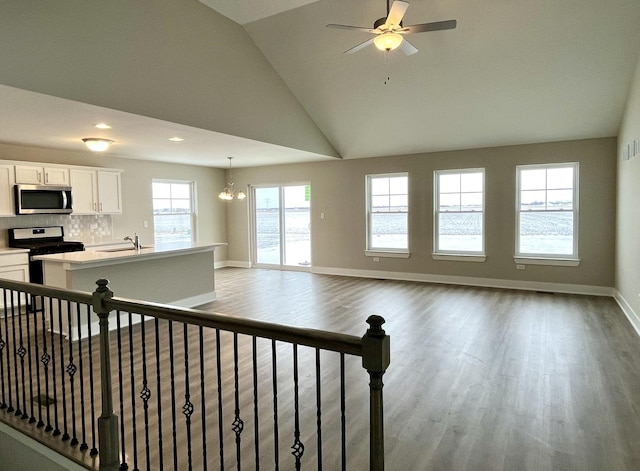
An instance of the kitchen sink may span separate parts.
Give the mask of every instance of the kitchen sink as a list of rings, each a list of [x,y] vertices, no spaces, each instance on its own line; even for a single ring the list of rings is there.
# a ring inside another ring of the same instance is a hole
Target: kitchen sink
[[[102,252],[119,252],[136,251],[136,249],[132,247],[116,247],[118,248],[113,248],[97,250],[97,251]],[[142,246],[141,249],[146,249],[152,247],[150,246]]]

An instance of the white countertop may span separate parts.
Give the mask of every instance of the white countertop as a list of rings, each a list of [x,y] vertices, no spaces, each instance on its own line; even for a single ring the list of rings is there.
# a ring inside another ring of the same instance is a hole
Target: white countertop
[[[29,249],[16,248],[8,247],[0,247],[0,255],[5,254],[27,253],[29,252]]]
[[[214,251],[216,247],[228,245],[225,243],[195,243],[179,247],[164,247],[144,246],[139,252],[132,248],[124,250],[119,248],[113,249],[101,249],[96,247],[91,250],[44,255],[34,257],[35,260],[64,264],[66,269],[78,269],[91,267],[135,262],[190,254],[210,251]]]

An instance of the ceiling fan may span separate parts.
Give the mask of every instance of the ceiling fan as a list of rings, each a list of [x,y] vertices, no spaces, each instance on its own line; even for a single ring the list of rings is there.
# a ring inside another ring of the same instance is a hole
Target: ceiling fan
[[[357,52],[373,43],[379,49],[385,51],[390,51],[398,48],[407,55],[415,54],[419,51],[410,42],[403,38],[403,35],[415,33],[455,29],[457,24],[457,20],[450,20],[419,24],[404,27],[402,24],[403,17],[409,5],[407,1],[395,0],[389,10],[389,0],[387,0],[387,9],[388,13],[387,17],[376,20],[372,28],[334,24],[328,24],[327,27],[332,28],[364,31],[375,35],[376,36],[347,50],[343,53],[348,54]]]

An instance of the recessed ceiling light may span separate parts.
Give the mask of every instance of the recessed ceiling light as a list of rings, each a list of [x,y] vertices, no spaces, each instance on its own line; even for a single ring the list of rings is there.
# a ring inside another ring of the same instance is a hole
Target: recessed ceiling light
[[[111,129],[111,127],[109,124],[102,122],[95,124],[95,127],[99,129]]]
[[[184,139],[180,137],[176,136],[170,138],[167,140],[174,142],[180,142],[184,141]]]

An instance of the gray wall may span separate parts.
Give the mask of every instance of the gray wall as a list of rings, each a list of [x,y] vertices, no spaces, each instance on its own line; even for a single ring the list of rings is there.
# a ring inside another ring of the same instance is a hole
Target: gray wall
[[[0,144],[0,160],[12,160],[106,167],[123,169],[122,180],[123,214],[111,216],[113,239],[118,240],[137,231],[145,245],[153,242],[152,183],[153,179],[169,179],[195,181],[197,193],[198,240],[202,242],[226,242],[226,207],[216,196],[225,183],[225,171],[220,169],[119,158],[107,155],[97,155],[88,151],[66,151],[4,144]],[[40,224],[42,218],[38,216],[19,216],[11,218],[0,218],[0,227],[21,227]],[[216,261],[227,260],[226,247],[221,247],[215,251]],[[148,221],[148,227],[144,228],[144,221]]]
[[[640,138],[640,58],[636,70],[632,87],[618,138],[619,148],[618,156],[617,219],[616,254],[616,289],[622,305],[626,310],[631,319],[635,321],[636,328],[640,333],[640,178],[640,154],[628,161],[622,160],[622,147],[628,144],[633,144],[634,139]]]
[[[586,140],[458,151],[407,156],[396,156],[233,170],[236,186],[310,181],[312,198],[312,259],[313,267],[448,276],[570,284],[612,288],[614,284],[616,152],[616,138]],[[540,266],[528,265],[525,270],[517,270],[513,260],[515,233],[515,183],[516,165],[576,161],[580,163],[579,267]],[[476,168],[485,167],[486,191],[486,249],[487,259],[485,263],[436,261],[431,258],[433,225],[433,171],[439,169]],[[365,256],[365,174],[409,171],[410,211],[410,259],[381,258],[378,263]],[[250,248],[248,207],[246,203],[233,202],[229,207],[228,220],[229,260],[236,262],[249,262]],[[320,218],[321,211],[326,215],[324,220]]]

